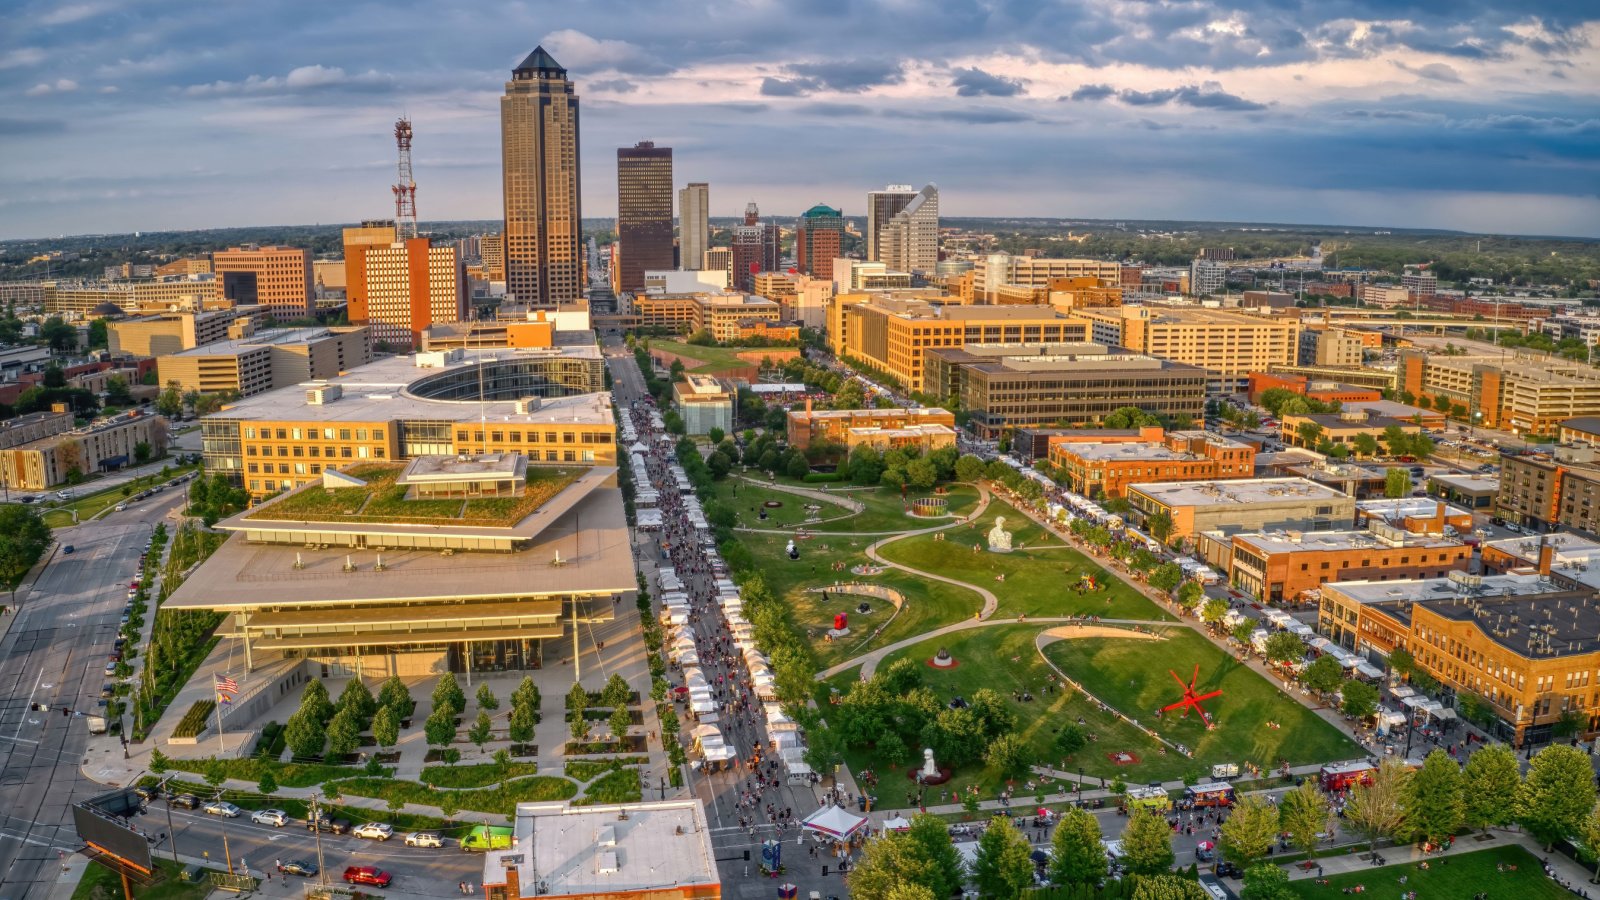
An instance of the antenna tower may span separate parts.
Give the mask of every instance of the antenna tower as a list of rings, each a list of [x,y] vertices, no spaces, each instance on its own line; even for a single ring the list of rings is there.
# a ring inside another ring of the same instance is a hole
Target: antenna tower
[[[392,188],[395,198],[397,236],[403,241],[417,237],[417,216],[415,202],[416,185],[413,178],[411,154],[412,128],[408,118],[401,117],[395,124],[394,133],[398,150],[398,181]]]

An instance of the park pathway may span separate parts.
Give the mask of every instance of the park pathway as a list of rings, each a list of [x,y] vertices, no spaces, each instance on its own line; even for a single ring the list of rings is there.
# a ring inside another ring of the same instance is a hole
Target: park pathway
[[[935,526],[901,533],[885,538],[867,546],[864,551],[867,557],[876,563],[919,577],[973,590],[983,598],[983,606],[976,616],[977,621],[988,620],[998,608],[998,598],[992,592],[982,587],[956,579],[917,569],[886,559],[879,554],[879,549],[890,543],[908,538],[946,530],[969,521],[974,521],[984,514],[992,496],[987,487],[980,481],[977,486],[980,495],[977,505],[970,514]],[[929,633],[924,636],[935,636],[944,630],[940,629]]]
[[[877,666],[886,655],[927,640],[949,634],[977,628],[1001,625],[1032,624],[1071,625],[1084,623],[1083,617],[1023,617],[1004,619],[970,619],[944,626],[885,646],[833,666],[818,673],[816,680],[824,680],[859,665],[862,666],[861,678],[865,680],[871,677]],[[1154,628],[1164,626],[1170,627],[1177,624],[1169,621],[1098,618],[1089,625],[1104,624]],[[957,584],[965,585],[961,582],[951,582]]]

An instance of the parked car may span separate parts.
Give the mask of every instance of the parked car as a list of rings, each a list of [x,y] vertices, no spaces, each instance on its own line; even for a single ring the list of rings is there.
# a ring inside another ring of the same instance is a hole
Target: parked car
[[[159,787],[142,785],[133,788],[133,794],[147,803],[158,798],[161,794]]]
[[[224,801],[215,801],[205,806],[204,812],[209,815],[217,815],[229,818],[238,817],[242,811],[239,807],[231,803]]]
[[[345,871],[343,877],[348,884],[360,884],[384,888],[388,887],[392,880],[392,874],[375,867],[365,866],[350,866]]]
[[[106,664],[104,668],[104,675],[108,677],[116,675],[116,670],[117,662],[111,661]],[[127,617],[123,616],[123,624],[127,624]]]
[[[115,683],[107,683],[102,686],[100,693],[100,697],[105,698],[111,698],[115,692]]]
[[[289,817],[285,810],[277,809],[266,809],[256,812],[251,818],[252,822],[258,824],[267,824],[277,827],[283,827],[288,823]]]
[[[170,805],[193,810],[200,806],[200,801],[196,796],[190,793],[181,793],[172,797],[170,801]]]
[[[313,877],[317,875],[319,870],[315,864],[307,861],[295,860],[288,860],[283,863],[281,871],[286,874],[291,874],[303,877]]]
[[[1238,865],[1232,862],[1224,861],[1218,865],[1217,874],[1223,877],[1242,878],[1242,871]]]
[[[442,836],[435,832],[414,832],[407,835],[404,840],[405,846],[439,848],[443,846]]]
[[[70,544],[62,546],[62,554],[71,554],[75,552],[75,546]]]
[[[369,822],[356,828],[353,833],[357,837],[381,841],[385,841],[393,836],[393,827],[387,823]]]
[[[332,819],[325,815],[319,815],[314,822],[308,817],[307,826],[308,830],[318,830],[338,834],[344,834],[349,832],[352,824],[347,820],[342,818]]]

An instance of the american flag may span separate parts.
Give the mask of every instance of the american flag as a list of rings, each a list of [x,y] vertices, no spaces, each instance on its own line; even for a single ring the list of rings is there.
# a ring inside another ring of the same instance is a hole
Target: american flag
[[[215,678],[215,688],[219,694],[228,695],[236,694],[240,691],[237,682],[230,677],[225,675],[217,675]]]

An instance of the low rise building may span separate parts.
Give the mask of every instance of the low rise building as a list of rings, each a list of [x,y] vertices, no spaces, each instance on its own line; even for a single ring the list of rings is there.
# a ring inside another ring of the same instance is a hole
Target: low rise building
[[[1583,416],[1566,420],[1560,423],[1557,434],[1558,442],[1564,444],[1585,444],[1600,446],[1600,416]]]
[[[1600,539],[1578,532],[1563,531],[1533,536],[1521,536],[1486,542],[1481,546],[1483,569],[1489,572],[1511,572],[1535,570],[1542,576],[1565,588],[1600,590]]]
[[[1443,499],[1455,505],[1476,511],[1487,511],[1492,508],[1500,490],[1500,479],[1495,476],[1476,474],[1463,475],[1445,472],[1437,472],[1427,478],[1426,489],[1429,495]]]
[[[167,442],[167,419],[132,409],[116,416],[97,420],[82,428],[56,432],[0,450],[0,476],[9,488],[21,490],[43,490],[94,472],[118,469],[140,459],[140,446],[144,445],[149,459],[165,454]],[[24,427],[47,430],[58,426],[58,420],[51,418]]]
[[[1441,400],[1474,412],[1474,424],[1521,434],[1557,437],[1562,422],[1586,416],[1600,416],[1600,371],[1583,361],[1520,354],[1507,358],[1502,355],[1449,355],[1404,349],[1399,356],[1399,389],[1418,397],[1430,397],[1435,408]]]
[[[721,885],[709,824],[699,800],[636,803],[617,806],[570,807],[565,805],[523,803],[517,805],[511,849],[485,854],[482,882],[487,900],[533,900],[537,898],[572,898],[576,900],[618,900],[623,897],[644,900],[721,900]]]
[[[1422,426],[1410,421],[1395,419],[1358,410],[1326,414],[1285,415],[1280,422],[1281,438],[1286,444],[1313,449],[1324,441],[1354,449],[1357,437],[1365,434],[1378,442],[1379,449],[1383,448],[1383,438],[1390,428],[1397,428],[1405,434],[1421,434],[1424,430]]]
[[[956,434],[955,429],[943,424],[917,424],[898,427],[853,427],[847,430],[845,437],[846,449],[852,451],[858,446],[865,445],[881,452],[892,449],[913,449],[922,454],[949,447],[956,447]]]
[[[1053,441],[1050,446],[1049,460],[1056,468],[1063,483],[1069,490],[1093,499],[1126,497],[1129,484],[1152,482],[1250,478],[1254,475],[1255,447],[1205,431],[1180,431],[1165,433],[1159,433],[1154,441],[1087,443],[1066,440]]]
[[[932,407],[910,408],[883,408],[844,410],[815,410],[808,398],[804,410],[791,410],[787,417],[787,441],[789,446],[803,448],[815,443],[846,443],[848,430],[858,428],[896,429],[920,425],[941,425],[954,429],[955,416],[947,410]]]
[[[160,357],[225,340],[246,338],[254,333],[255,318],[240,317],[236,309],[179,311],[107,322],[108,349],[112,354],[145,357]]]
[[[1274,365],[1293,365],[1297,360],[1301,325],[1299,321],[1235,311],[1172,305],[1147,305],[1078,310],[1074,313],[1090,321],[1094,341],[1127,348],[1132,351],[1206,369],[1210,376],[1210,390],[1215,393],[1231,393],[1245,389],[1251,372],[1269,372]]]
[[[1331,581],[1364,580],[1397,580],[1445,576],[1449,571],[1467,571],[1473,550],[1456,538],[1430,534],[1415,534],[1375,520],[1366,530],[1304,531],[1291,529],[1280,532],[1233,534],[1229,582],[1262,603],[1294,603]]]
[[[1318,459],[1287,463],[1280,467],[1283,474],[1304,478],[1334,489],[1360,500],[1383,497],[1386,489],[1387,468],[1350,462],[1317,454]],[[1303,453],[1313,452],[1295,448],[1294,452]]]
[[[1166,515],[1172,523],[1172,539],[1188,538],[1201,532],[1220,531],[1226,534],[1294,528],[1311,531],[1335,529],[1354,520],[1355,499],[1338,491],[1301,478],[1277,478],[1137,484],[1128,487],[1128,501],[1144,521],[1155,515]]]
[[[1320,402],[1329,403],[1337,402],[1343,404],[1382,400],[1382,391],[1375,387],[1350,384],[1331,380],[1315,380],[1303,375],[1268,372],[1251,372],[1248,377],[1247,393],[1252,403],[1259,403],[1262,394],[1271,389],[1283,389]]]
[[[1403,287],[1380,284],[1366,284],[1360,288],[1360,301],[1362,305],[1386,309],[1408,306],[1412,305],[1412,299],[1408,291]]]
[[[1370,522],[1381,522],[1412,534],[1446,534],[1471,535],[1474,528],[1474,517],[1470,511],[1433,498],[1406,497],[1357,500],[1356,523],[1358,527]]]
[[[161,385],[176,384],[180,390],[207,393],[237,393],[246,396],[315,379],[329,378],[371,361],[368,331],[361,327],[271,329],[234,340],[214,342],[158,358],[158,379]]]
[[[682,379],[673,384],[674,401],[684,422],[686,433],[690,435],[705,435],[715,428],[727,433],[732,432],[736,394],[714,377],[686,372]]]

